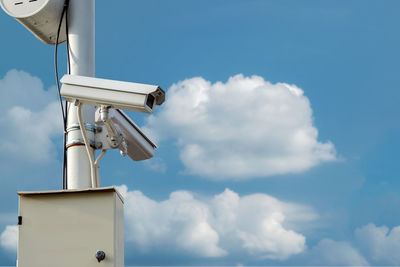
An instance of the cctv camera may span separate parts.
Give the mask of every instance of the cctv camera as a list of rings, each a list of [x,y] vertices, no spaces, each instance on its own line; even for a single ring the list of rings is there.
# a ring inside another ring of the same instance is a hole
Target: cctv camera
[[[6,13],[16,19],[35,35],[38,39],[47,44],[55,44],[56,42],[58,27],[61,17],[65,0],[0,0],[0,5]],[[59,39],[59,43],[65,42],[66,38],[65,27],[62,25],[60,32]],[[63,25],[65,25],[65,16],[63,20]]]
[[[113,108],[148,113],[153,113],[155,106],[163,103],[165,99],[165,92],[159,87],[155,85],[151,85],[136,83],[118,81],[81,76],[73,75],[65,75],[61,80],[62,83],[61,94],[67,101],[72,102],[76,100],[84,104],[99,106],[108,106]]]
[[[107,118],[104,119],[102,108],[98,108],[95,115],[96,126],[103,129],[95,135],[96,142],[102,142],[102,149],[106,149],[119,148],[123,153],[128,155],[132,160],[137,161],[145,160],[153,157],[156,146],[140,129],[122,110],[107,108]],[[107,124],[112,124],[108,126]]]

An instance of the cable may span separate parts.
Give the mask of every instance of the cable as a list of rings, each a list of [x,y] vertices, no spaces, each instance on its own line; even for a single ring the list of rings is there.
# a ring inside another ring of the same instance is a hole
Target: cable
[[[54,60],[55,66],[55,73],[58,92],[59,99],[62,113],[64,134],[63,135],[63,168],[62,172],[63,178],[63,189],[67,189],[67,169],[66,164],[67,166],[66,144],[66,140],[67,114],[66,116],[67,110],[67,102],[66,104],[65,111],[63,105],[60,91],[60,87],[58,71],[58,48],[60,32],[63,19],[65,14],[68,16],[68,12],[69,0],[66,0],[62,12],[57,31],[57,35],[56,39]],[[69,49],[68,30],[68,20],[66,17],[66,31],[67,39],[68,69],[69,74],[70,72]]]
[[[66,19],[65,17],[66,25],[66,45],[67,51],[68,69],[68,74],[71,74],[70,54],[69,51],[70,51],[69,34],[68,18],[69,4],[69,0],[66,0],[65,3],[66,7],[65,8],[65,13]]]
[[[67,57],[68,67],[68,74],[71,74],[70,50],[69,33],[68,13],[69,9],[69,0],[65,0],[65,20],[66,40]],[[64,136],[63,157],[63,189],[68,189],[68,178],[67,180],[68,175],[67,164],[68,160],[67,155],[66,141],[67,137],[67,132],[64,132]],[[65,101],[65,119],[66,125],[68,122],[68,101]]]
[[[78,102],[78,119],[81,131],[82,136],[84,140],[85,146],[88,156],[90,162],[91,178],[92,187],[94,188],[97,187],[96,167],[95,164],[94,154],[91,153],[90,149],[90,145],[88,137],[87,138],[86,128],[83,121],[82,116],[82,104]],[[102,156],[101,157],[99,160],[101,160]]]
[[[57,85],[59,99],[61,107],[63,120],[64,124],[64,132],[66,129],[65,118],[65,114],[61,96],[60,91],[60,85],[58,77],[59,77],[58,72],[58,48],[59,38],[61,27],[62,22],[65,12],[65,7],[64,5],[61,16],[57,32],[57,34],[55,46],[55,54],[54,58],[55,68],[55,73]]]
[[[99,172],[99,164],[102,159],[105,155],[107,151],[108,150],[103,149],[101,153],[96,159],[94,165],[95,165],[96,175],[96,186],[94,187],[100,187]]]

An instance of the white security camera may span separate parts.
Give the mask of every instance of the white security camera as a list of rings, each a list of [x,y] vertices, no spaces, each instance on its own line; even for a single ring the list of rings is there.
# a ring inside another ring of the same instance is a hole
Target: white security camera
[[[140,129],[122,110],[108,109],[103,112],[103,108],[98,108],[95,115],[96,127],[103,127],[100,132],[96,133],[95,138],[96,143],[101,142],[102,144],[101,149],[106,149],[118,148],[121,150],[121,154],[129,156],[132,160],[137,161],[145,160],[153,157],[156,146]],[[107,111],[106,115],[103,114]]]
[[[113,108],[148,113],[153,113],[155,106],[163,103],[165,99],[165,93],[159,86],[111,80],[96,78],[73,75],[66,75],[61,79],[62,85],[61,90],[61,94],[67,101],[72,102],[77,100],[81,103],[96,106],[108,106]]]
[[[6,13],[16,19],[35,35],[38,39],[47,44],[56,44],[57,32],[64,6],[65,0],[0,0],[0,5]],[[60,30],[59,43],[66,41],[65,24],[65,16],[63,20],[63,25]]]

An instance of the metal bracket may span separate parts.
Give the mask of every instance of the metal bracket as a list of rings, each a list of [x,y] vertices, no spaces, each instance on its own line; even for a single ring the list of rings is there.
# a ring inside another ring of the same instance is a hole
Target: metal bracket
[[[121,141],[117,140],[111,140],[111,139],[107,130],[108,129],[103,129],[103,130],[96,133],[95,134],[94,136],[96,143],[101,143],[102,145],[101,149],[106,149],[106,150],[119,148]],[[117,130],[118,134],[122,141],[123,138],[121,134],[118,132],[120,132],[118,128]]]
[[[100,115],[96,119],[96,125],[98,129],[103,129],[95,133],[95,140],[100,142],[103,144],[102,148],[103,150],[114,149],[121,149],[122,143],[125,142],[120,128],[112,122],[109,116],[109,107],[105,106],[101,106],[96,112]]]

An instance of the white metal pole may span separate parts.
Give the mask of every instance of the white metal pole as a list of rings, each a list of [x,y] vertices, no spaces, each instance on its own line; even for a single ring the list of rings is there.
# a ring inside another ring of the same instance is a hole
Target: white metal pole
[[[95,73],[95,0],[70,0],[69,7],[69,15],[68,19],[69,25],[69,38],[70,46],[71,74],[85,76],[94,77]],[[77,107],[71,103],[69,106],[67,128],[68,133],[67,138],[67,189],[80,189],[92,187],[90,163],[88,156],[80,130],[77,111]],[[82,116],[87,129],[87,135],[91,143],[94,142],[94,118],[95,108],[90,106],[84,105],[82,112]],[[94,149],[91,147],[91,153],[94,153]]]

